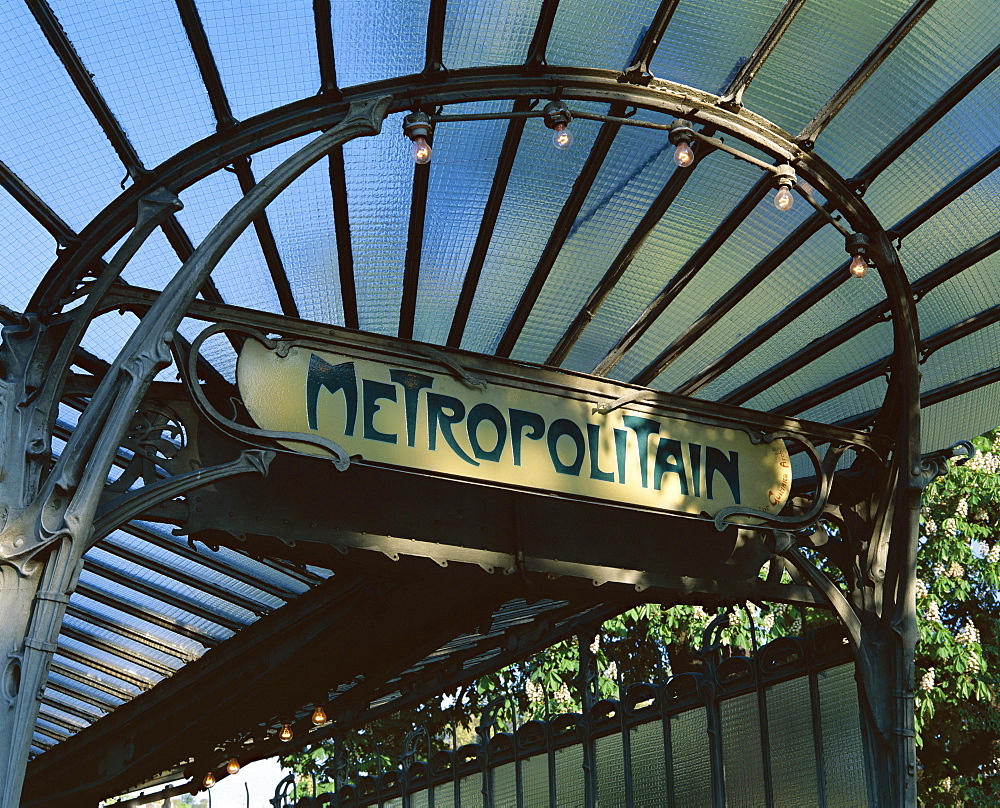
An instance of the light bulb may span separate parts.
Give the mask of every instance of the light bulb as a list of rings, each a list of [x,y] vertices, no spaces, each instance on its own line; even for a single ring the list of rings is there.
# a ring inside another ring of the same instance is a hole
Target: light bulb
[[[289,724],[284,724],[281,729],[278,736],[281,741],[285,742],[290,741],[293,737],[293,732]]]
[[[786,211],[791,209],[794,203],[794,199],[792,194],[787,186],[781,186],[778,190],[774,198],[774,206],[780,211]]]
[[[564,150],[568,149],[571,145],[573,141],[573,135],[565,124],[560,123],[555,126],[552,140],[553,144],[557,149]]]
[[[673,159],[677,166],[683,168],[689,167],[693,164],[695,157],[694,153],[687,141],[678,143],[674,152]]]
[[[312,715],[312,721],[314,725],[320,725],[328,721],[327,715],[321,706],[317,706]]]
[[[853,257],[849,267],[851,275],[856,278],[862,278],[866,275],[867,269],[867,263],[864,256],[860,254]]]
[[[239,771],[241,767],[239,761],[234,757],[227,762],[226,769],[227,773],[231,775],[235,774]]]
[[[214,775],[210,770],[204,775],[203,780],[203,784],[204,788],[211,788],[216,782]]]
[[[416,136],[412,142],[412,153],[414,161],[419,165],[430,163],[432,151],[430,146],[423,136]]]

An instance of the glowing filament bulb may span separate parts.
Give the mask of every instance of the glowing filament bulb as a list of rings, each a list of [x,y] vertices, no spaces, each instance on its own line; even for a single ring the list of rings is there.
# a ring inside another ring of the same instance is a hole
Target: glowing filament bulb
[[[204,775],[203,780],[203,784],[204,788],[211,788],[216,782],[214,775],[210,770]]]
[[[864,256],[860,254],[853,256],[853,257],[849,267],[851,275],[856,278],[862,278],[865,276],[867,269],[867,263]]]
[[[320,725],[327,722],[328,718],[322,706],[317,706],[312,715],[312,721],[314,725]]]
[[[281,741],[285,742],[290,741],[293,737],[293,732],[289,724],[284,724],[281,729],[278,736]]]
[[[774,206],[780,211],[786,211],[791,209],[793,205],[794,199],[792,194],[787,186],[781,186],[778,190],[774,198]]]
[[[552,138],[553,145],[558,149],[565,150],[569,148],[573,141],[573,135],[565,124],[560,123],[555,125]]]
[[[240,764],[238,760],[234,757],[228,761],[226,766],[226,770],[228,774],[232,775],[237,773],[241,769]]]
[[[423,136],[416,136],[412,142],[412,153],[415,164],[422,165],[430,163],[432,151],[430,146]]]
[[[674,151],[673,160],[678,167],[685,168],[693,164],[695,157],[694,153],[690,146],[687,142],[679,142]]]

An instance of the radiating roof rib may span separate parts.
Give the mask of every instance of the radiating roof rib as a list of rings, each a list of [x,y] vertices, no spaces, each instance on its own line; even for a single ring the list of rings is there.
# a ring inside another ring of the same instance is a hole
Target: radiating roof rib
[[[639,83],[647,83],[652,77],[649,71],[649,66],[676,10],[680,0],[661,0],[653,18],[637,48],[630,66],[624,71],[624,75],[631,81]]]
[[[41,224],[54,238],[61,247],[67,247],[77,241],[79,237],[67,223],[19,177],[4,163],[0,161],[0,186],[5,190]]]

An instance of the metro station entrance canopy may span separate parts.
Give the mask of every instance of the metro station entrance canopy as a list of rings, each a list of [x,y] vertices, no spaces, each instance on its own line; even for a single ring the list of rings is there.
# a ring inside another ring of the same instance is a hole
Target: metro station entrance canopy
[[[4,8],[7,63],[0,154],[4,251],[0,507],[0,746],[3,808],[89,804],[137,786],[288,751],[471,680],[637,603],[780,601],[834,610],[855,649],[871,792],[879,804],[915,805],[913,729],[914,570],[920,490],[966,440],[1000,421],[1000,342],[997,338],[1000,19],[991,0],[750,0],[394,2],[150,3],[134,6],[28,0]],[[333,723],[310,731],[316,705]],[[842,573],[835,581],[816,565],[821,557]]]

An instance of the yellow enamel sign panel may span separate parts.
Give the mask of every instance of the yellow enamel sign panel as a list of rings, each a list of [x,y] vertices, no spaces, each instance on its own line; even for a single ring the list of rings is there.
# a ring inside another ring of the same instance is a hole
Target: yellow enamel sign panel
[[[282,356],[252,339],[245,343],[237,368],[238,385],[248,412],[261,428],[276,431],[319,434],[367,461],[516,487],[679,512],[713,514],[732,504],[772,513],[781,511],[791,486],[791,468],[783,441],[754,445],[743,431],[660,415],[656,406],[628,405],[604,414],[594,412],[595,402],[575,397],[586,394],[567,386],[548,392],[490,381],[486,389],[466,385],[445,371],[415,371],[404,364],[338,355],[298,345]],[[324,450],[302,443],[293,448],[322,455]]]

